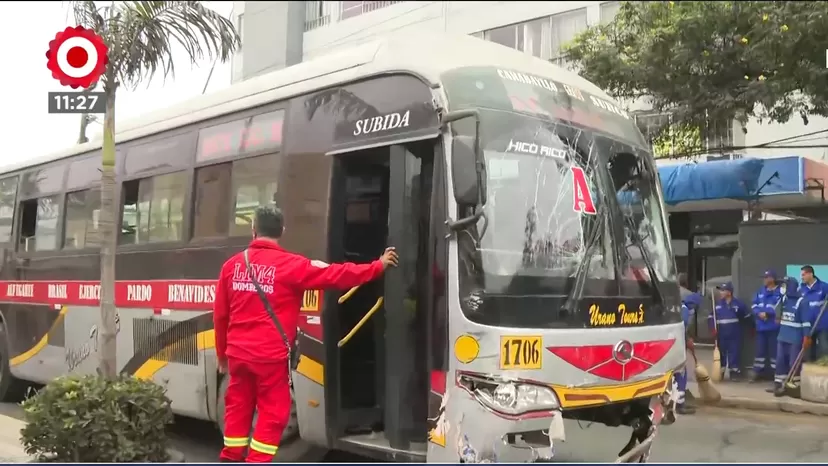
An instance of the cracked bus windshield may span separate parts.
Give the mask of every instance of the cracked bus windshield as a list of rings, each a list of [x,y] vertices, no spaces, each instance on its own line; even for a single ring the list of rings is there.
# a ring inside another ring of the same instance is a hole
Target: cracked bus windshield
[[[550,328],[655,325],[679,321],[677,279],[657,172],[653,161],[632,121],[620,110],[581,91],[555,83],[499,70],[475,68],[458,70],[446,79],[449,99],[480,108],[481,142],[487,166],[485,218],[476,227],[459,235],[461,301],[464,313],[473,321],[491,325]],[[612,303],[613,310],[626,302],[635,315],[623,321],[607,323],[593,313],[597,302]],[[469,126],[457,125],[460,134],[471,135]]]

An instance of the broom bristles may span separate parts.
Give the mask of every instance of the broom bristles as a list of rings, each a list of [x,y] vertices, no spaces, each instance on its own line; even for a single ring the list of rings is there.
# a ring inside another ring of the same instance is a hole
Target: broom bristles
[[[707,403],[715,403],[721,400],[721,395],[713,384],[707,371],[701,364],[697,364],[695,370],[697,384],[702,400]]]

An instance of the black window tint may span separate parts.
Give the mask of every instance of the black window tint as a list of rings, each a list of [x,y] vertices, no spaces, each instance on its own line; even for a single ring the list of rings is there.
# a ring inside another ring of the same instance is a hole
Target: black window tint
[[[66,165],[52,165],[52,166],[31,170],[23,175],[23,180],[21,188],[21,197],[33,197],[42,194],[57,192],[63,190],[63,183],[66,170]]]
[[[232,177],[234,192],[234,215],[230,225],[230,236],[243,236],[250,235],[253,211],[258,206],[277,201],[278,186],[281,157],[276,153],[263,156],[240,160],[233,162]]]
[[[96,188],[66,194],[66,213],[64,243],[64,249],[79,249],[99,246],[99,241],[100,191]]]
[[[188,133],[140,145],[131,148],[126,152],[125,171],[127,176],[144,173],[167,168],[187,167],[192,162],[194,138],[194,134]]]
[[[231,198],[231,163],[215,165],[199,168],[196,172],[196,187],[194,211],[194,237],[206,237],[227,236],[229,229],[229,225]]]
[[[69,166],[66,189],[71,190],[81,188],[100,183],[101,171],[101,156],[98,155],[73,161]]]
[[[17,182],[19,178],[16,177],[0,180],[0,243],[7,243],[11,241],[13,232],[14,207],[16,202]]]

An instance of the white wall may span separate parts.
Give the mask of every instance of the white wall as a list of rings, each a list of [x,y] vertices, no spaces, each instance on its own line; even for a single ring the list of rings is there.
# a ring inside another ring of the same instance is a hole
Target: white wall
[[[446,31],[461,34],[468,34],[581,8],[587,8],[588,20],[590,25],[599,23],[600,1],[562,1],[558,2],[500,1],[436,1],[432,2],[418,1],[411,1],[396,4],[337,22],[338,8],[334,13],[335,17],[330,25],[311,30],[304,34],[304,58],[308,59],[366,42],[379,35],[396,31],[422,30],[425,34],[429,31]]]
[[[755,120],[750,120],[746,126],[747,132],[745,136],[745,146],[751,146],[790,137],[811,133],[822,130],[827,132],[811,136],[804,136],[795,140],[778,143],[784,145],[828,145],[828,118],[816,116],[810,116],[808,125],[804,124],[800,116],[794,115],[786,124],[760,124]],[[787,149],[746,149],[745,154],[756,157],[772,157],[796,155],[828,162],[828,148],[791,148]]]
[[[238,21],[241,15],[243,21],[246,1],[234,1],[232,13],[230,18],[237,29],[241,29],[240,33],[243,45],[244,43],[245,30],[243,22]],[[235,83],[242,80],[243,74],[243,49],[241,49],[235,53],[233,58],[231,61],[231,83]]]

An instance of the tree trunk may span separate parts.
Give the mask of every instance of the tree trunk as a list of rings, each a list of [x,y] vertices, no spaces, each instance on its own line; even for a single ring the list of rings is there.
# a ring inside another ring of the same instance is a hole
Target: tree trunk
[[[114,297],[115,291],[115,253],[118,231],[115,227],[118,210],[115,201],[116,184],[115,179],[115,106],[116,88],[113,84],[110,89],[105,89],[106,107],[103,132],[101,197],[101,210],[99,230],[101,240],[100,255],[101,263],[100,296],[101,330],[99,334],[100,363],[99,368],[100,375],[109,378],[117,377],[116,340],[116,310]]]
[[[77,143],[79,144],[83,144],[89,141],[89,140],[86,134],[89,122],[89,114],[85,113],[81,115],[81,119],[79,133],[79,137]]]

